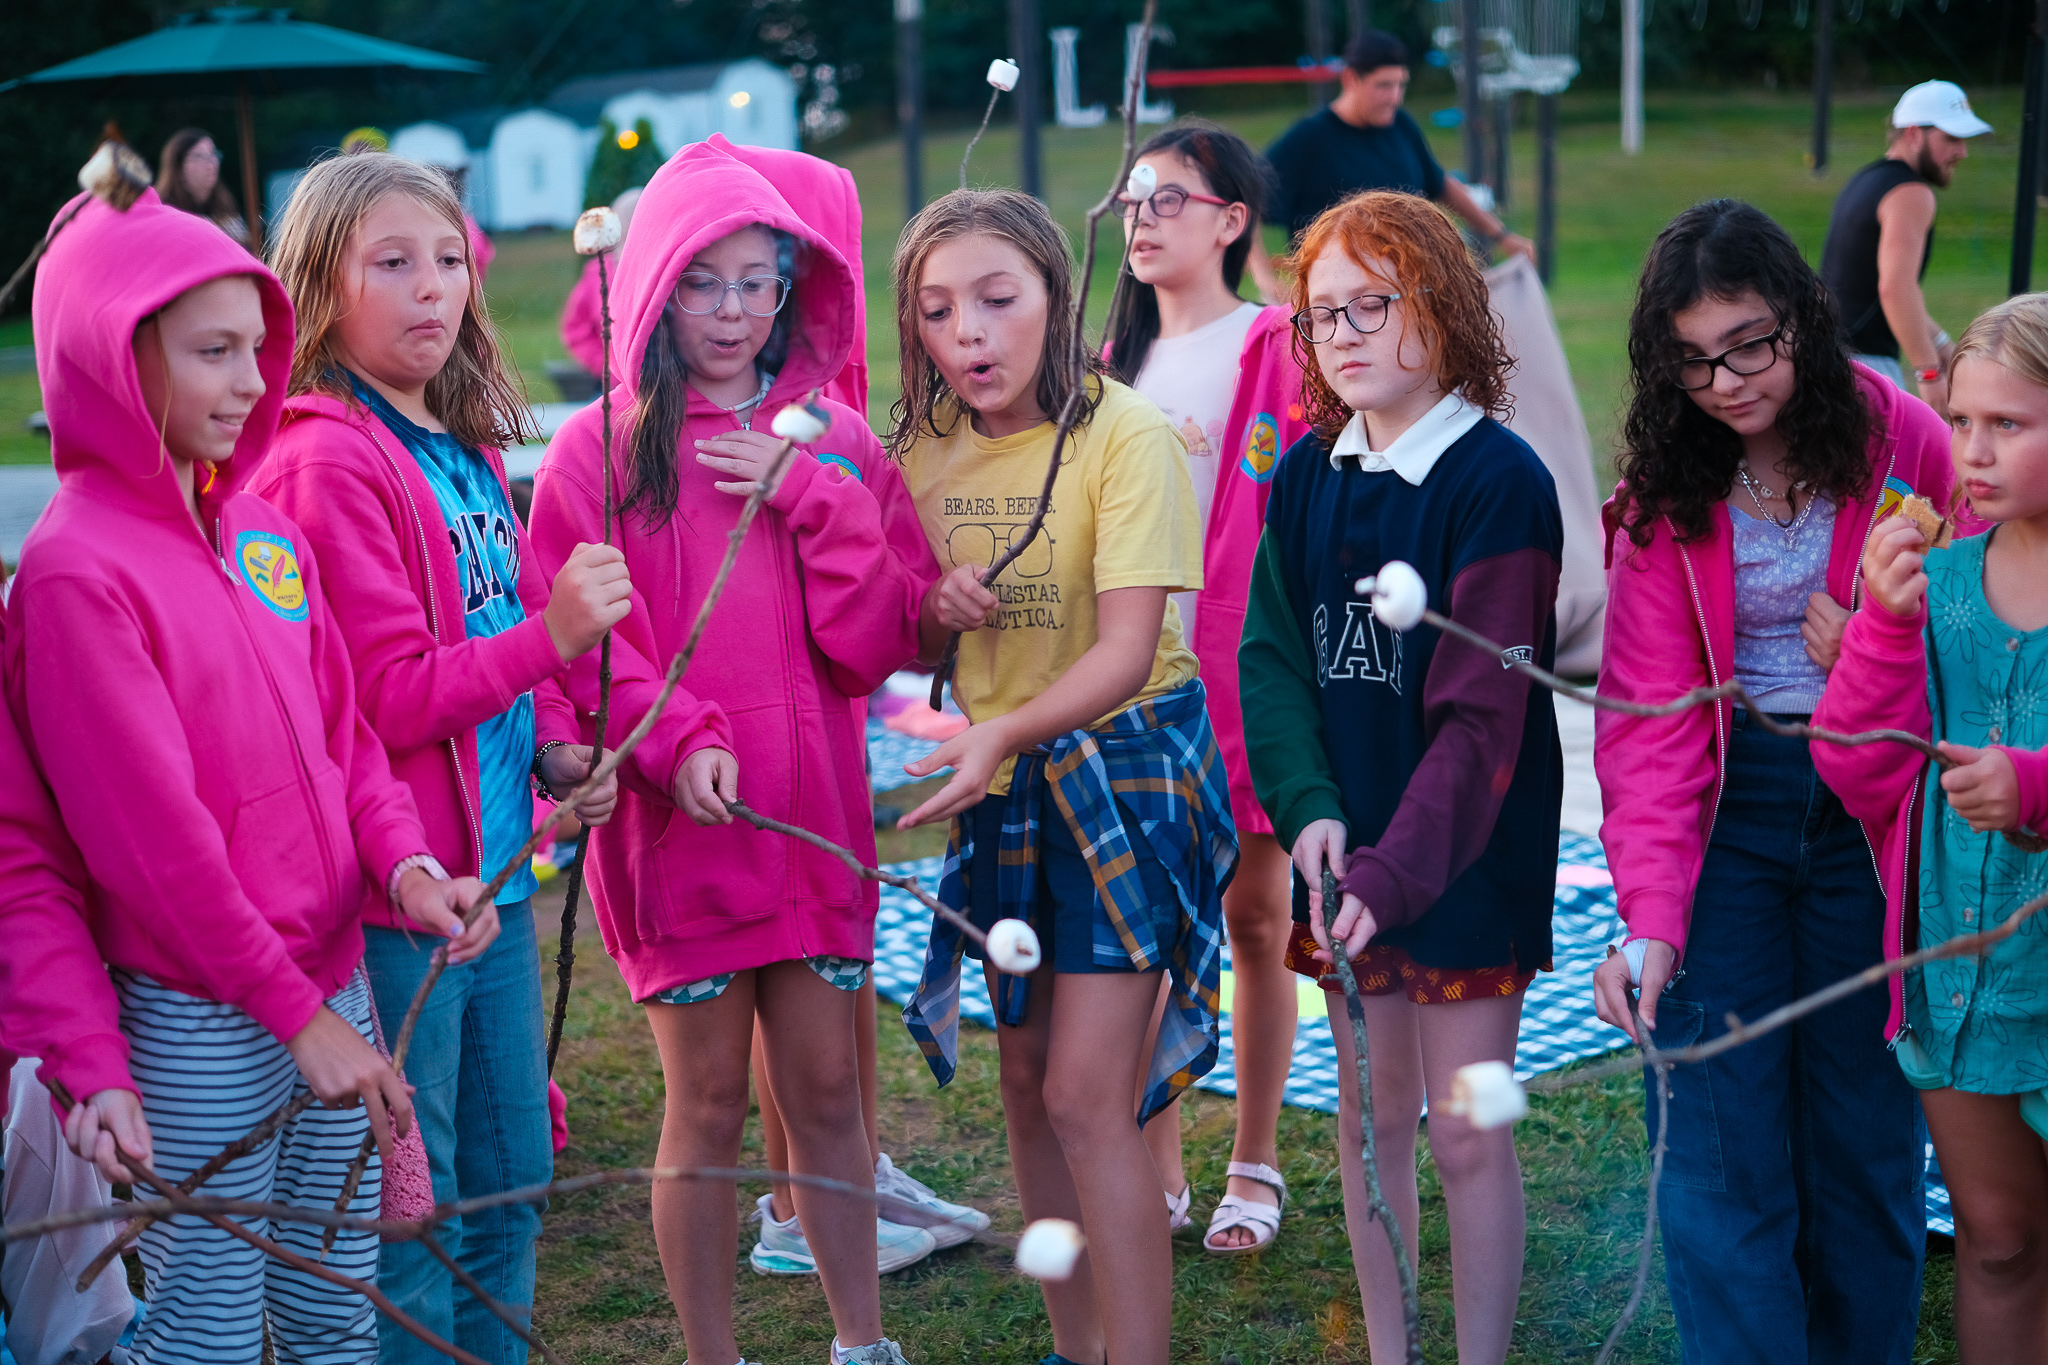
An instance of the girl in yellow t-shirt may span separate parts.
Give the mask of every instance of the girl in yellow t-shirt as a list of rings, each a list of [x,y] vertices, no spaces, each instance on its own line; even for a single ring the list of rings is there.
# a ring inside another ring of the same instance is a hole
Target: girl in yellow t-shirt
[[[891,443],[946,579],[925,603],[922,653],[937,660],[951,631],[964,631],[952,687],[972,726],[906,771],[921,777],[951,767],[952,780],[900,824],[954,820],[941,896],[984,926],[1009,915],[1031,921],[1044,947],[1044,965],[1029,978],[992,977],[1012,1162],[1025,1217],[1077,1220],[1089,1241],[1088,1273],[1044,1287],[1056,1347],[1048,1365],[1165,1365],[1169,1350],[1171,1263],[1155,1172],[1130,1107],[1145,1121],[1216,1060],[1221,895],[1237,860],[1227,783],[1171,592],[1201,587],[1201,529],[1183,445],[1160,411],[1090,363],[1074,374],[1074,269],[1065,237],[1040,202],[1016,192],[961,190],[928,205],[906,228],[893,262],[904,382]],[[936,923],[922,986],[904,1015],[942,1082],[951,1077],[963,937]],[[1059,413],[1080,382],[1080,421],[1066,444],[1043,531],[987,591],[978,577],[1029,522],[1043,484]],[[1167,1007],[1151,1057],[1142,1055],[1162,970],[1169,975]]]

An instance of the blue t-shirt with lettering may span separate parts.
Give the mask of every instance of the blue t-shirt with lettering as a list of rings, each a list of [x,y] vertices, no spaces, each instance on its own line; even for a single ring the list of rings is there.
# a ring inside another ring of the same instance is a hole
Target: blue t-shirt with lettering
[[[446,432],[428,432],[397,411],[387,400],[352,374],[348,376],[355,395],[405,444],[434,492],[455,553],[467,639],[489,638],[519,625],[526,616],[517,591],[521,531],[504,489],[487,460]],[[518,698],[508,710],[476,726],[480,792],[483,876],[487,881],[513,858],[533,830],[533,800],[529,780],[535,744],[534,706],[530,692]],[[539,887],[529,864],[518,869],[495,899],[501,905],[529,899]]]

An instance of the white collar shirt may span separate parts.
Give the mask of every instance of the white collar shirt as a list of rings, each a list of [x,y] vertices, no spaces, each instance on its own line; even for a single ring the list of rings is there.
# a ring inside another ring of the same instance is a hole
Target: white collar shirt
[[[1329,457],[1332,468],[1342,470],[1345,459],[1353,459],[1362,473],[1396,472],[1411,486],[1421,486],[1447,448],[1469,431],[1485,414],[1456,392],[1448,394],[1382,451],[1374,451],[1369,447],[1363,414],[1356,411],[1334,441]]]

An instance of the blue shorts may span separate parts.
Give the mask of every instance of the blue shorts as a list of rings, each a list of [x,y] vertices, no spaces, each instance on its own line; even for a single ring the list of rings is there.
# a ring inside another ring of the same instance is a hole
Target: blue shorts
[[[1045,960],[1059,973],[1108,973],[1137,971],[1126,959],[1120,966],[1097,959],[1094,943],[1115,940],[1090,869],[1071,829],[1049,800],[1037,855],[1038,882],[1034,924]],[[999,853],[1006,797],[992,794],[961,817],[972,822],[973,858],[962,871],[969,918],[984,928],[1001,918],[1014,916],[1015,908],[1002,905],[997,894]],[[1180,912],[1177,893],[1166,871],[1143,838],[1136,818],[1119,802],[1120,812],[1133,835],[1132,846],[1159,942],[1168,946],[1178,940]],[[982,956],[971,939],[966,946],[967,955],[979,961]]]

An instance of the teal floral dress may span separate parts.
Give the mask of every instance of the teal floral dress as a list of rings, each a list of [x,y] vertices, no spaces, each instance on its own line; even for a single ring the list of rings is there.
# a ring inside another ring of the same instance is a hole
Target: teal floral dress
[[[2048,916],[2034,918],[1983,956],[1937,961],[1907,975],[1905,989],[1906,1032],[1897,1051],[1909,1080],[1921,1089],[1951,1087],[1979,1094],[2023,1094],[2022,1115],[2048,1137],[2048,989]],[[1974,747],[1996,745],[2035,750],[2048,745],[2048,629],[2021,633],[1996,617],[1982,591],[1987,536],[1973,536],[1927,554],[1929,695],[1934,738]],[[2019,905],[2048,889],[2048,854],[2028,855],[1997,833],[1977,834],[1949,807],[1931,760],[1926,777],[1919,886],[1920,946],[1999,925]]]

